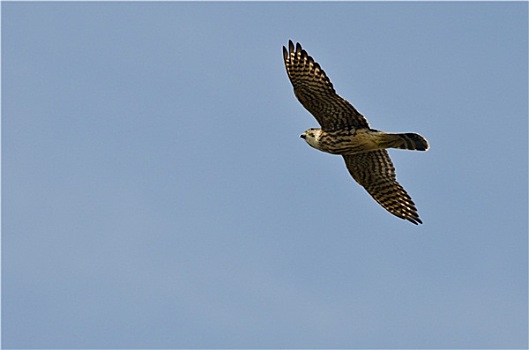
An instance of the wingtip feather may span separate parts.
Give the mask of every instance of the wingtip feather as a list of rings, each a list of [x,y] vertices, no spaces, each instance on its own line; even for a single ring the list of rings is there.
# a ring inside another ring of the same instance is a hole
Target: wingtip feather
[[[296,51],[301,51],[303,50],[300,43],[298,41],[296,44]]]

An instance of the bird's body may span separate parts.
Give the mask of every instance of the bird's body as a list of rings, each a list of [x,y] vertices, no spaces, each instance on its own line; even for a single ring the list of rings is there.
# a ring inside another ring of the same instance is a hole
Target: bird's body
[[[413,133],[399,134],[388,133],[366,128],[356,129],[348,129],[332,131],[327,132],[318,128],[311,128],[301,135],[309,145],[321,151],[328,153],[342,155],[351,155],[363,152],[376,150],[380,149],[395,148],[411,150],[426,150],[428,147],[428,143],[422,136]]]
[[[300,136],[311,146],[326,153],[342,155],[345,161],[347,168],[354,179],[367,190],[376,201],[392,214],[416,224],[421,223],[414,203],[402,186],[397,182],[394,168],[386,148],[393,148],[424,151],[429,148],[427,140],[419,134],[413,133],[407,133],[395,134],[371,129],[366,119],[348,102],[336,93],[331,82],[319,65],[302,48],[298,42],[294,48],[293,42],[289,40],[289,49],[283,47],[283,54],[288,76],[293,86],[295,95],[302,104],[317,120],[322,128],[310,128]]]

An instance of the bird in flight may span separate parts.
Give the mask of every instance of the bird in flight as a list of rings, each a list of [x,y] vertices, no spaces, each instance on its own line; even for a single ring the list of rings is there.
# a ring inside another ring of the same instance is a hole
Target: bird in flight
[[[294,46],[293,42],[289,41],[288,49],[283,46],[283,55],[287,73],[293,87],[295,95],[300,102],[316,119],[322,128],[310,128],[300,136],[311,146],[323,152],[340,155],[344,158],[347,169],[351,175],[379,204],[393,215],[416,224],[422,223],[414,203],[406,191],[397,181],[394,167],[386,149],[393,148],[409,150],[426,151],[429,147],[428,141],[420,135],[415,133],[389,133],[372,129],[363,115],[358,112],[351,104],[336,93],[331,82],[320,66],[298,43]]]

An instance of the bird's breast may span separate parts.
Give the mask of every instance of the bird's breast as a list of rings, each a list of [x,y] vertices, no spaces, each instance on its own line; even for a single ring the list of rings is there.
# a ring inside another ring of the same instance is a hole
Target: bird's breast
[[[353,154],[367,151],[377,149],[377,145],[374,141],[373,132],[367,129],[353,129],[329,132],[322,131],[315,143],[314,147],[324,152],[343,155],[346,154]]]

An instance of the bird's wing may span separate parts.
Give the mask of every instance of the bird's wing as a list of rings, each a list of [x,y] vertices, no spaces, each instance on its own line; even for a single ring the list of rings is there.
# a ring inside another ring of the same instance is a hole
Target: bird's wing
[[[394,167],[387,151],[385,150],[377,150],[350,155],[343,155],[347,168],[354,179],[367,190],[367,191],[378,203],[388,211],[396,216],[416,224],[422,223],[417,212],[415,205],[411,198],[405,190],[397,181]]]
[[[367,120],[348,102],[336,93],[331,82],[319,65],[306,53],[298,42],[295,48],[293,43],[289,40],[289,49],[283,48],[283,52],[284,60],[288,76],[293,86],[295,95],[304,107],[317,119],[323,130],[328,131],[353,128],[369,128]]]

